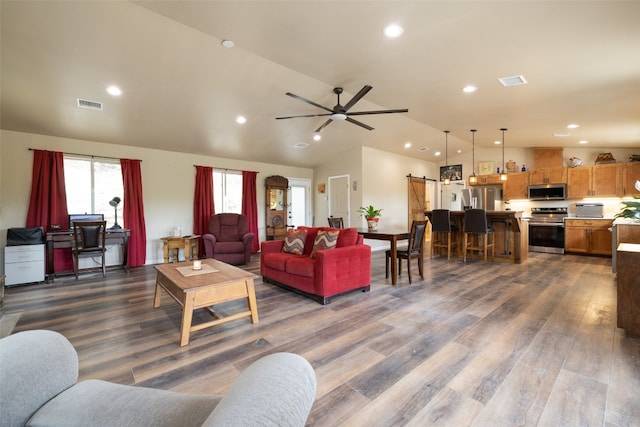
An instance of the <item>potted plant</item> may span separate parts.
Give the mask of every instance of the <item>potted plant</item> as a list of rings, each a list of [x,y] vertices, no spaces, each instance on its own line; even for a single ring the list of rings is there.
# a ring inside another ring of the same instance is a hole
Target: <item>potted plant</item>
[[[377,209],[372,205],[367,206],[361,206],[358,210],[361,216],[365,217],[369,229],[372,230],[376,229],[382,209]]]
[[[624,205],[622,210],[615,215],[614,218],[626,218],[638,221],[640,221],[640,196],[634,196],[634,199],[629,201],[623,201],[620,203]],[[637,180],[634,186],[636,190],[640,191],[640,180]]]

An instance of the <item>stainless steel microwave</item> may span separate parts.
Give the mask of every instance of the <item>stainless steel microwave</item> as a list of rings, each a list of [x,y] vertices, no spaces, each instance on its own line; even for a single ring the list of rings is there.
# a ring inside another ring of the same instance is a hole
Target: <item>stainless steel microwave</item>
[[[528,191],[528,195],[530,200],[566,200],[566,184],[547,184],[545,185],[530,185]]]

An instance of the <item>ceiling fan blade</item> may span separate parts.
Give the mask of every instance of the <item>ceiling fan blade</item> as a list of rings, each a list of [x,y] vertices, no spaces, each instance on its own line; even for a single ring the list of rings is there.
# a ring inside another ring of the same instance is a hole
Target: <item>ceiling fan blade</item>
[[[381,110],[371,111],[353,112],[349,112],[348,114],[349,116],[366,115],[380,114],[399,113],[404,113],[408,112],[408,109],[394,109],[392,110]]]
[[[314,133],[318,133],[331,123],[333,121],[332,119],[328,119],[327,121],[323,123],[320,127],[315,130]]]
[[[347,121],[351,123],[355,124],[364,128],[371,131],[371,130],[375,129],[374,128],[363,123],[347,117],[346,120]]]
[[[292,116],[280,117],[276,117],[276,119],[284,119],[299,118],[318,117],[325,116],[329,116],[333,113],[322,113],[324,114],[320,114],[300,115]]]
[[[344,110],[347,111],[354,105],[372,89],[372,86],[366,85],[344,106]]]
[[[328,108],[309,100],[289,92],[285,94],[296,99],[327,111],[332,113],[333,111],[334,110]]]

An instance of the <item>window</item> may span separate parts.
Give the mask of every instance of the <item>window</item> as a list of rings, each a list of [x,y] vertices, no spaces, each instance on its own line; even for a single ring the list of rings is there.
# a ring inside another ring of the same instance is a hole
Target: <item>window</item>
[[[65,182],[67,201],[67,209],[70,214],[77,214],[90,213],[103,214],[108,227],[113,225],[115,221],[115,210],[108,203],[116,196],[123,200],[123,183],[120,162],[116,160],[87,158],[78,156],[64,155],[64,164]],[[122,225],[122,202],[118,206],[118,214],[119,224]]]
[[[220,171],[213,170],[213,186],[215,213],[241,213],[242,205],[242,175],[240,172]]]

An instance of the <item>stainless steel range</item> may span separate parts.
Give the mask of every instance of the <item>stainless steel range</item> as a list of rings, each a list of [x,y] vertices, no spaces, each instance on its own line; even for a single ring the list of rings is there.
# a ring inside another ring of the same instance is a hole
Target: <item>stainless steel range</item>
[[[529,223],[529,251],[552,253],[564,253],[565,240],[564,225],[564,218],[568,216],[567,207],[538,207],[531,210],[531,217]]]

